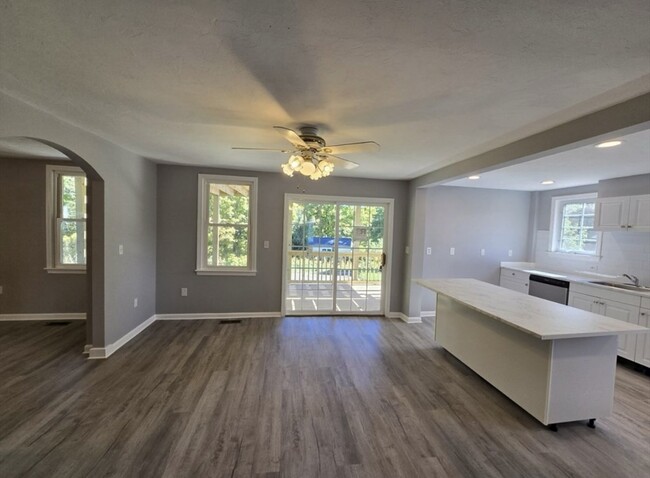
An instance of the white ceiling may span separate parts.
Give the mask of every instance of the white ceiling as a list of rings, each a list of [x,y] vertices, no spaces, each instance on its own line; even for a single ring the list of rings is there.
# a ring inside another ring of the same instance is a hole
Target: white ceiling
[[[383,145],[380,153],[348,156],[362,166],[339,174],[384,178],[411,178],[634,96],[648,89],[650,1],[644,0],[561,0],[455,1],[333,0],[307,1],[214,0],[171,2],[148,0],[60,0],[56,1],[4,0],[0,12],[0,89],[153,160],[276,171],[282,158],[269,153],[233,152],[231,146],[286,147],[271,126],[318,125],[329,144],[373,140]]]
[[[537,191],[595,184],[601,180],[650,173],[650,129],[623,136],[612,136],[607,139],[616,139],[624,141],[621,145],[609,148],[596,148],[595,143],[522,163],[487,172],[481,172],[479,180],[471,180],[464,178],[444,183],[451,186],[529,191]],[[541,185],[542,180],[555,180],[553,185]]]

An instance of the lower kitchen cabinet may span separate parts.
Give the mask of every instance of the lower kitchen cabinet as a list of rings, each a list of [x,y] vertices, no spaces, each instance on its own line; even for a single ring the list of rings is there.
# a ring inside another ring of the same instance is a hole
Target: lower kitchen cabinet
[[[525,294],[528,294],[529,290],[529,274],[522,271],[517,271],[505,268],[502,268],[500,275],[500,286],[506,288]]]
[[[569,294],[569,305],[580,309],[590,311],[602,315],[634,324],[639,324],[640,311],[639,307],[611,300],[601,298],[580,293],[573,292]],[[629,360],[636,361],[637,351],[637,335],[633,334],[621,334],[618,339],[618,355]]]
[[[650,366],[650,334],[640,334],[637,336],[635,356],[634,361],[649,368]],[[641,308],[639,316],[639,325],[650,328],[650,309]]]

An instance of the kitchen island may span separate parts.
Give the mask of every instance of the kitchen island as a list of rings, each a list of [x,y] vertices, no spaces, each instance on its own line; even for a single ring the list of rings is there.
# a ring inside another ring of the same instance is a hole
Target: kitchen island
[[[592,427],[596,418],[608,416],[611,412],[613,403],[618,334],[647,333],[649,329],[527,295],[473,279],[418,279],[416,283],[437,293],[437,300],[434,338],[440,345],[490,383],[542,423],[556,429],[556,424],[586,419]]]

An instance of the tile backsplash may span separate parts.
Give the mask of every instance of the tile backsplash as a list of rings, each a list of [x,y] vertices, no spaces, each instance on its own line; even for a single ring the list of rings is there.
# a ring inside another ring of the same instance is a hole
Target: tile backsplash
[[[650,233],[624,231],[620,232],[603,232],[601,256],[599,260],[591,258],[587,259],[578,257],[574,258],[548,252],[549,246],[549,230],[538,230],[536,234],[536,242],[534,262],[540,266],[555,270],[569,272],[587,271],[616,276],[620,276],[624,273],[636,275],[644,285],[650,285]]]

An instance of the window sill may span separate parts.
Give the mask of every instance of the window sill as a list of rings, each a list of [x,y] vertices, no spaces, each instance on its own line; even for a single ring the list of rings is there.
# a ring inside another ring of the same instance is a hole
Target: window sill
[[[595,254],[594,255],[577,253],[560,252],[556,251],[546,251],[546,254],[551,257],[579,260],[590,262],[599,262],[602,256]]]
[[[255,276],[258,272],[255,270],[210,270],[202,269],[200,270],[195,270],[196,275],[215,276],[221,276],[225,275],[234,276]]]
[[[46,268],[44,269],[47,273],[52,274],[86,274],[86,268]]]

